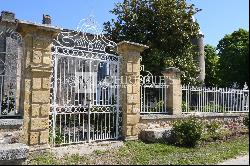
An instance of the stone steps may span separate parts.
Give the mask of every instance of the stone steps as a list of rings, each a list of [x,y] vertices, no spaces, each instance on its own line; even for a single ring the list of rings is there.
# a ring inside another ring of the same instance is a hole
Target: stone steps
[[[140,135],[140,139],[145,142],[149,142],[151,143],[163,141],[169,138],[171,133],[171,127],[167,127],[169,128],[159,128],[145,129],[141,131]]]
[[[20,143],[20,139],[22,135],[22,119],[0,119],[0,165],[11,165],[22,164],[28,156],[29,152],[29,148],[27,145]]]
[[[14,132],[8,131],[10,132],[0,132],[0,144],[7,144],[18,143],[21,135],[21,131],[12,131]]]
[[[29,152],[29,147],[27,145],[19,143],[15,143],[13,144],[0,144],[0,165],[4,165],[8,164],[8,165],[12,164],[16,165],[17,164],[22,164],[28,156]]]

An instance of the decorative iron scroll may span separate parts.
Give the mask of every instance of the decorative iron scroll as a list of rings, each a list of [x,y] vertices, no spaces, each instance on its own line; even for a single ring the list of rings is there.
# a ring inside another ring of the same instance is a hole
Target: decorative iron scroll
[[[0,34],[0,38],[3,37],[9,37],[17,41],[18,44],[21,44],[22,42],[22,37],[18,32],[14,31],[15,30],[11,28],[7,28],[5,31],[1,31]]]
[[[86,50],[77,49],[73,48],[72,49],[70,48],[58,46],[54,46],[54,52],[55,52],[64,56],[81,57],[82,57],[86,59],[100,60],[103,61],[118,62],[120,58],[120,57],[117,56],[112,54],[96,52],[86,52]]]
[[[77,31],[73,31],[65,30],[58,34],[58,35],[55,41],[56,45],[66,48],[76,49],[83,50],[89,52],[94,52],[107,53],[107,50],[111,51],[115,51],[113,50],[116,49],[116,43],[107,39],[100,29],[96,21],[95,21],[93,16],[90,17],[85,19],[82,19],[79,23],[77,27]]]
[[[140,73],[141,71],[140,77],[140,81],[141,85],[154,87],[158,85],[165,85],[164,77],[162,76],[155,76],[149,71],[145,70],[145,69],[144,65],[141,65],[140,68]],[[140,61],[142,61],[142,57],[140,57]]]

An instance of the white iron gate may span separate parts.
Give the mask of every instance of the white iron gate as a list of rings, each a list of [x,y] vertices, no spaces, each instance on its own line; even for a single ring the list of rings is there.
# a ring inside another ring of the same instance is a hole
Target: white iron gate
[[[78,30],[84,32],[63,31],[60,33],[54,43],[53,50],[53,62],[54,68],[52,80],[52,98],[51,121],[51,139],[54,145],[77,143],[96,140],[119,139],[121,129],[120,98],[119,84],[113,80],[121,75],[119,67],[120,63],[120,59],[111,49],[116,47],[116,44],[106,39],[104,35],[96,32],[96,24],[90,20],[82,20],[83,25]]]

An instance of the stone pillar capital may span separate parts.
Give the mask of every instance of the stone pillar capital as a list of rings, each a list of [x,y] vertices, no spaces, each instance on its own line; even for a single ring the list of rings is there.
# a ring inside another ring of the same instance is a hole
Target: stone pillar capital
[[[165,77],[169,77],[179,79],[181,75],[181,71],[177,68],[173,67],[168,67],[170,68],[166,68],[166,69],[162,71],[162,73]]]
[[[37,24],[24,21],[18,20],[18,25],[17,30],[24,38],[27,35],[35,36],[39,35],[44,37],[42,38],[48,38],[49,40],[53,40],[61,31],[61,29],[50,25],[48,24]]]
[[[117,44],[118,49],[116,50],[118,50],[118,54],[123,55],[125,54],[123,53],[133,52],[137,52],[139,54],[145,50],[145,49],[149,48],[148,46],[136,43],[125,41],[123,41]]]

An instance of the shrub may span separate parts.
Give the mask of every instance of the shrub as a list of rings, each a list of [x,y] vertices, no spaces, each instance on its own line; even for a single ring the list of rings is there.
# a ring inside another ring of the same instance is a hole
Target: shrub
[[[185,101],[182,101],[182,111],[185,112],[189,112],[190,108],[189,107]]]
[[[244,117],[243,122],[243,123],[249,130],[249,113],[248,116]]]
[[[55,130],[55,140],[54,140],[56,145],[61,145],[59,144],[63,143],[63,138],[64,138],[62,133],[60,133],[60,131],[58,127],[56,127]],[[52,139],[53,141],[53,132],[51,128],[50,129],[49,136],[50,134],[49,138],[49,142],[52,144],[53,143]]]
[[[198,142],[201,138],[202,132],[203,126],[202,128],[202,123],[197,119],[193,117],[192,117],[190,118],[189,118],[181,120],[177,120],[173,125],[172,131],[171,134],[171,142],[175,144],[175,145],[188,147],[192,147],[196,146]]]
[[[206,128],[208,133],[212,135],[213,135],[219,130],[221,126],[220,126],[219,122],[215,121],[213,121],[211,122],[206,124]]]
[[[220,131],[219,131],[221,128],[221,126],[219,122],[217,121],[213,121],[205,123],[204,129],[205,131],[202,136],[202,140],[207,141],[211,141],[215,140],[220,139],[221,135]]]
[[[161,100],[157,102],[153,108],[150,108],[149,112],[158,112],[158,110],[161,110],[164,106],[164,102],[165,101]]]

